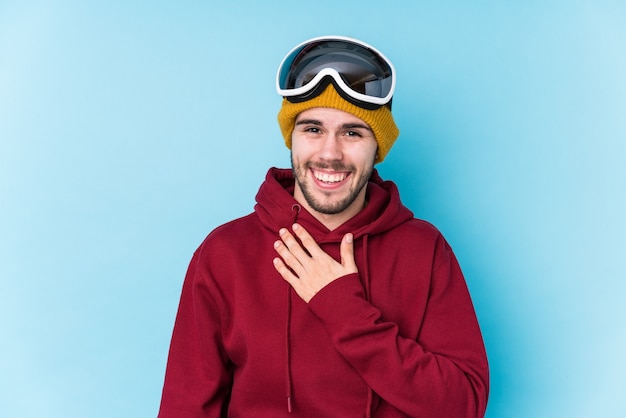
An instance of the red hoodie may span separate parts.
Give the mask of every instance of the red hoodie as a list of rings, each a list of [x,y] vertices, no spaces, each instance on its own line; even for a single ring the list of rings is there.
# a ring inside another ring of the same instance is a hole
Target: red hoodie
[[[184,283],[169,354],[159,418],[224,417],[405,417],[444,418],[483,417],[488,397],[488,366],[483,342],[467,287],[453,252],[439,232],[430,224],[417,219],[401,202],[395,185],[374,173],[368,186],[368,204],[360,213],[332,232],[299,206],[293,197],[294,180],[290,170],[270,169],[258,193],[254,213],[221,226],[214,230],[195,252]],[[339,260],[339,243],[346,232],[354,233],[355,259],[360,273],[341,277],[319,291],[307,305],[278,274],[271,263],[276,254],[273,246],[281,227],[290,227],[296,220],[308,230],[324,251]]]

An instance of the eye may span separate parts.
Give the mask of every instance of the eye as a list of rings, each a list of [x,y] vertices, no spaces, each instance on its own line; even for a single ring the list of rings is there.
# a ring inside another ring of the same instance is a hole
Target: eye
[[[364,133],[359,130],[346,130],[343,135],[346,139],[355,141],[356,140],[360,140],[364,138]]]

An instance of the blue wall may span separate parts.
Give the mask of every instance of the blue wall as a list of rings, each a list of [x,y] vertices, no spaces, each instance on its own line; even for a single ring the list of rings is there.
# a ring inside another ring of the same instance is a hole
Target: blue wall
[[[626,417],[626,331],[624,306],[626,259],[626,5],[618,1],[434,2],[327,1],[140,2],[142,1],[0,1],[0,417],[147,417],[156,415],[170,335],[184,272],[193,250],[213,227],[252,210],[253,198],[268,166],[289,165],[275,119],[280,101],[274,90],[275,69],[283,55],[298,42],[324,33],[356,36],[380,48],[394,61],[400,76],[393,109],[402,135],[379,171],[399,184],[404,201],[418,216],[436,224],[451,242],[464,269],[483,330],[491,364],[492,388],[487,417]]]

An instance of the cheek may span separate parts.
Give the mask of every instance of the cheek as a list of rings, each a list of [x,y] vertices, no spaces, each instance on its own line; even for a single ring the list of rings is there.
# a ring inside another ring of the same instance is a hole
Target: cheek
[[[374,161],[377,159],[378,153],[378,143],[376,142],[371,148],[371,152],[369,153],[370,161]]]
[[[292,133],[291,140],[291,152],[294,153],[298,153],[301,147],[301,139],[294,133]]]
[[[306,159],[303,155],[302,149],[296,143],[292,143],[292,146],[290,154],[290,158],[292,166],[292,168],[297,169],[301,168],[302,163],[307,160]]]
[[[293,160],[298,160],[303,161],[310,157],[314,150],[310,145],[307,145],[307,141],[294,135],[292,138],[292,143],[291,152]]]
[[[369,143],[365,146],[356,147],[351,154],[352,161],[356,164],[364,166],[372,165],[376,158],[377,153],[378,149],[378,145],[374,140],[373,143]]]

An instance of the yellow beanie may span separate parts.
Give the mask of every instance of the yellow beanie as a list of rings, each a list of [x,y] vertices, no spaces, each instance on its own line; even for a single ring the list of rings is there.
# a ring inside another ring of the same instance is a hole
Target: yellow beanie
[[[350,113],[366,122],[372,129],[378,143],[378,150],[376,163],[382,162],[398,136],[399,132],[390,110],[387,106],[383,106],[375,110],[368,110],[357,106],[345,100],[337,93],[331,84],[321,94],[309,100],[298,103],[289,102],[287,99],[283,99],[282,106],[278,114],[278,122],[284,138],[287,147],[291,150],[291,137],[295,124],[295,120],[298,114],[306,110],[317,107],[322,107],[333,108]]]

